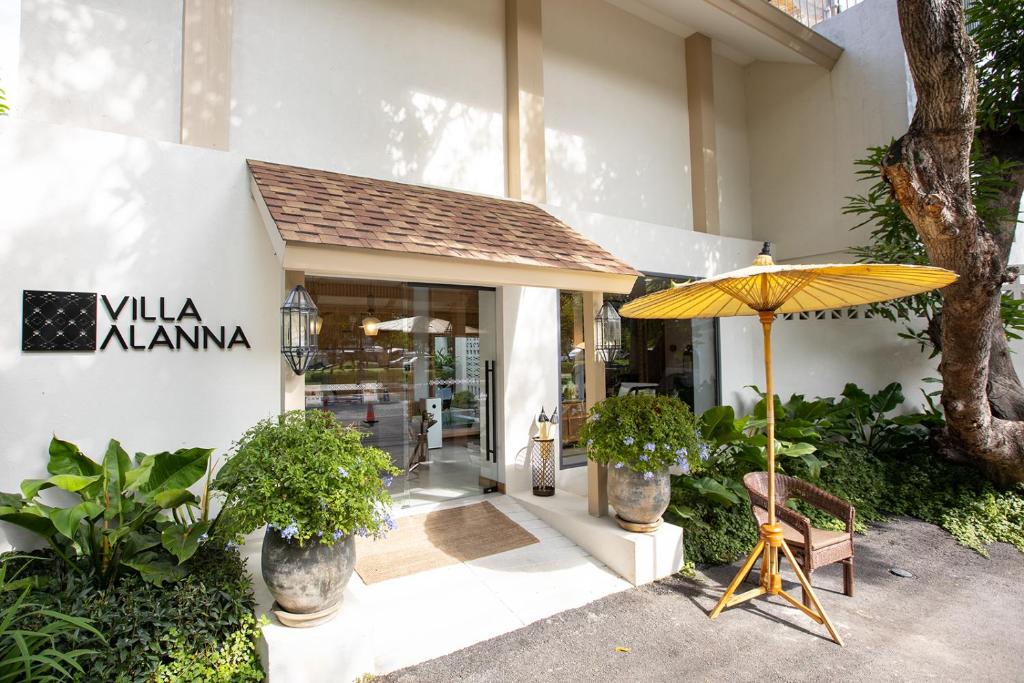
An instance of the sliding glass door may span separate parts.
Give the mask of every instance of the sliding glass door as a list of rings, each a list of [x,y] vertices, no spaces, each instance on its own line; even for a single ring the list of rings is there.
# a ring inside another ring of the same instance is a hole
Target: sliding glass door
[[[495,384],[497,355],[495,297],[494,290],[461,287],[309,277],[306,284],[324,319],[320,337],[321,355],[306,379],[307,409],[330,409],[343,423],[355,425],[367,434],[366,443],[386,450],[403,473],[392,484],[392,494],[404,505],[438,502],[497,488],[497,432]]]

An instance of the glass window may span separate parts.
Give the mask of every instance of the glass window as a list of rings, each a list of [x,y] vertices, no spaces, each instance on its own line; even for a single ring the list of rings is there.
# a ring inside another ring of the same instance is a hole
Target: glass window
[[[718,359],[717,326],[715,320],[643,320],[622,318],[622,350],[615,361],[606,365],[606,391],[608,396],[642,393],[676,396],[685,402],[698,414],[718,403]],[[630,295],[606,295],[605,299],[614,303],[617,309],[628,301],[653,292],[666,289],[691,279],[683,277],[639,277]]]
[[[559,431],[561,442],[561,468],[583,465],[587,462],[585,449],[580,447],[578,433],[586,417],[585,384],[584,332],[583,298],[582,293],[564,291],[559,294],[560,332],[560,347],[559,351],[560,379]]]

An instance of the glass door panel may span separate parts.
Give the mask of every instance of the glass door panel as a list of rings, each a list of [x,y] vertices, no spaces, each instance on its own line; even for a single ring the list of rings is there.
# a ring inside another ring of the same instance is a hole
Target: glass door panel
[[[392,494],[402,506],[444,501],[495,487],[497,475],[496,415],[486,407],[494,399],[493,382],[488,386],[496,358],[495,291],[469,288],[307,277],[307,286],[324,318],[320,359],[307,374],[307,408],[331,410],[343,423],[355,425],[367,434],[365,442],[389,452],[395,465],[404,472],[392,484]]]
[[[477,458],[479,465],[479,482],[485,493],[497,490],[499,481],[497,452],[498,448],[497,411],[496,407],[497,391],[497,331],[496,292],[489,290],[481,290],[478,294],[479,323],[478,328],[478,358],[474,389],[478,398],[478,419],[480,432]]]

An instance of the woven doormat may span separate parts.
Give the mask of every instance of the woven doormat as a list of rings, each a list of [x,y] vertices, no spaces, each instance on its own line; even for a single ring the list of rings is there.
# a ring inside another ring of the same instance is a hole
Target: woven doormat
[[[381,540],[357,539],[356,571],[367,585],[461,562],[480,558],[537,543],[538,539],[513,521],[488,502],[482,502],[398,519],[398,527]]]

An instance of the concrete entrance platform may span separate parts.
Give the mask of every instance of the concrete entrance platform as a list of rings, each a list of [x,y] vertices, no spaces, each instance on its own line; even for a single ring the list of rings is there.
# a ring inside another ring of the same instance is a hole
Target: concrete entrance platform
[[[537,544],[470,561],[368,585],[354,573],[338,615],[327,624],[307,629],[289,629],[272,620],[264,629],[264,641],[261,645],[265,668],[272,683],[307,682],[347,683],[367,673],[382,674],[441,656],[632,587],[629,583],[509,496],[490,494],[438,505],[395,510],[399,525],[402,517],[486,500],[540,540]],[[258,614],[268,613],[272,600],[260,577],[260,535],[255,536],[243,549],[256,587]]]
[[[683,529],[665,522],[653,532],[636,533],[625,530],[609,516],[595,517],[588,513],[587,498],[565,491],[559,491],[554,497],[533,497],[529,492],[513,494],[524,507],[605,564],[634,585],[638,586],[673,575],[681,568],[684,559],[683,544]]]

